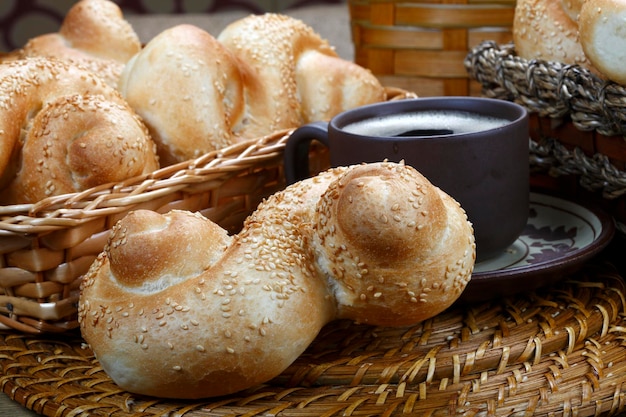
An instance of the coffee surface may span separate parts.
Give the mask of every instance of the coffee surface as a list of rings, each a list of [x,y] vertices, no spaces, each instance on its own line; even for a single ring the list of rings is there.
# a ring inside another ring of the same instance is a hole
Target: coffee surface
[[[445,135],[469,133],[494,129],[510,122],[509,120],[470,112],[450,110],[431,110],[416,112],[388,115],[366,119],[349,124],[341,129],[347,132],[367,136],[423,136],[427,137]]]

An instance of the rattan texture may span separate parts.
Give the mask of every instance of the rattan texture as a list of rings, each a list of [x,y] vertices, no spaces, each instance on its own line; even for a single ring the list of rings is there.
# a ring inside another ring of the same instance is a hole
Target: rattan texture
[[[517,102],[527,108],[531,114],[531,168],[536,173],[546,173],[553,177],[577,177],[580,188],[599,194],[606,200],[620,200],[626,193],[626,97],[626,87],[600,78],[588,70],[579,66],[539,60],[526,60],[516,55],[514,43],[500,44],[488,40],[471,49],[464,62],[470,77],[482,84],[482,96]],[[626,220],[626,212],[622,206],[612,211],[620,220]]]
[[[481,83],[483,87],[482,94],[490,97],[515,101],[541,116],[556,118],[568,116],[576,127],[582,131],[594,130],[606,136],[626,135],[626,87],[600,78],[588,70],[579,66],[539,60],[527,60],[516,56],[513,43],[501,44],[491,41],[485,41],[474,48],[466,57],[465,66],[471,77]]]
[[[92,189],[81,193],[46,199],[35,204],[0,207],[0,249],[2,253],[0,273],[0,324],[26,332],[61,331],[76,327],[76,305],[79,293],[80,278],[104,247],[111,227],[129,211],[142,208],[165,212],[176,208],[200,212],[228,229],[240,223],[263,197],[283,187],[281,150],[289,132],[280,132],[256,141],[244,143],[205,155],[199,159],[161,169],[149,175]]]
[[[64,332],[77,327],[77,304],[80,280],[95,258],[103,249],[112,226],[131,210],[146,209],[162,212],[179,209],[199,212],[232,233],[238,231],[245,219],[265,197],[285,187],[283,168],[284,147],[292,130],[283,130],[261,138],[252,139],[220,150],[208,153],[196,159],[163,168],[150,174],[113,184],[107,184],[78,193],[51,197],[34,204],[0,206],[0,325],[27,333]],[[311,174],[317,173],[329,166],[327,152],[320,146],[313,148],[310,160]],[[388,101],[416,97],[413,93],[389,86],[386,90]]]
[[[421,96],[456,96],[478,95],[480,90],[478,83],[472,82],[464,68],[463,62],[469,48],[487,39],[502,43],[511,41],[515,0],[348,0],[352,36],[355,52],[355,62],[370,69],[387,85],[394,85],[417,93]]]
[[[267,384],[233,395],[197,401],[178,401],[137,396],[119,389],[101,369],[91,350],[74,331],[61,335],[39,335],[11,332],[0,333],[0,388],[13,400],[45,416],[185,416],[189,417],[228,416],[441,416],[454,415],[477,416],[587,416],[615,414],[624,410],[626,382],[626,288],[622,278],[611,265],[595,261],[554,286],[489,302],[454,306],[435,317],[416,325],[398,328],[379,328],[339,320],[326,326],[307,351],[281,375]]]

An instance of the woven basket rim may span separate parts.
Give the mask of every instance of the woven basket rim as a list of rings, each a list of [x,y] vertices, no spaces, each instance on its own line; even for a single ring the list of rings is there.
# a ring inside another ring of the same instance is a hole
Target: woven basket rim
[[[0,236],[19,234],[40,233],[78,225],[101,215],[100,211],[105,210],[109,213],[123,210],[147,198],[150,194],[169,193],[188,184],[196,182],[195,178],[206,182],[212,175],[218,177],[224,173],[228,173],[230,165],[237,171],[247,166],[252,167],[262,161],[274,157],[282,148],[292,129],[285,129],[257,139],[248,140],[219,150],[213,151],[191,160],[161,168],[151,173],[135,177],[116,183],[108,183],[80,192],[50,197],[35,203],[0,206]]]
[[[60,417],[88,411],[98,415],[139,416],[184,415],[188,417],[273,415],[278,416],[361,415],[483,415],[554,415],[563,412],[582,417],[624,410],[626,405],[620,392],[626,381],[626,368],[623,318],[626,311],[625,283],[612,266],[599,262],[590,264],[558,285],[511,298],[465,306],[455,306],[432,319],[403,328],[380,328],[340,321],[332,323],[322,331],[310,349],[279,377],[268,383],[233,395],[209,399],[182,401],[137,396],[119,389],[107,376],[77,333],[55,336],[0,332],[0,387],[11,399],[43,415]]]
[[[286,141],[294,128],[277,131],[259,138],[254,138],[217,150],[205,154],[197,158],[161,168],[151,173],[138,176],[116,183],[108,183],[79,192],[50,197],[35,203],[0,206],[0,237],[51,231],[80,224],[100,215],[99,210],[105,210],[109,212],[122,211],[136,202],[147,199],[147,193],[166,193],[173,192],[175,188],[198,182],[209,181],[213,175],[217,178],[221,175],[254,167],[281,154]],[[387,100],[395,100],[416,97],[414,93],[390,86],[385,88]]]
[[[540,116],[555,118],[569,117],[573,124],[582,131],[594,130],[606,136],[626,136],[626,86],[601,78],[588,69],[577,65],[571,65],[538,59],[528,60],[520,57],[516,54],[514,42],[501,45],[493,41],[484,41],[469,52],[464,63],[470,77],[483,85],[483,95],[518,102]]]
[[[176,209],[195,211],[214,221],[230,233],[237,233],[245,219],[262,200],[285,186],[283,163],[285,145],[293,129],[284,129],[262,137],[248,140],[154,172],[117,183],[105,184],[82,192],[51,197],[33,204],[22,204],[0,207],[0,327],[14,329],[27,333],[63,333],[77,326],[77,302],[80,279],[105,246],[112,227],[131,210],[146,209],[164,212]],[[311,147],[311,172],[318,172],[328,168],[327,151],[315,145]],[[386,101],[417,97],[414,93],[398,88],[386,87]]]

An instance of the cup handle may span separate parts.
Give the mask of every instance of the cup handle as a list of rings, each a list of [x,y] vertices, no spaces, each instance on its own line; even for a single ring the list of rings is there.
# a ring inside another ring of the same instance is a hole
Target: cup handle
[[[284,169],[287,185],[291,184],[309,177],[309,151],[312,140],[317,140],[327,147],[329,146],[328,133],[328,122],[318,121],[299,127],[291,134],[286,143],[284,153]]]

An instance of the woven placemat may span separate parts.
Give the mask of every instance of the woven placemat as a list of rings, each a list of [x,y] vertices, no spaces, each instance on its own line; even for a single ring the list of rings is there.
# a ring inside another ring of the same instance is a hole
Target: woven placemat
[[[61,335],[30,335],[7,331],[0,334],[0,387],[11,399],[45,416],[105,415],[110,416],[320,416],[481,415],[588,416],[618,413],[625,409],[626,369],[626,287],[620,274],[609,264],[594,261],[555,285],[536,291],[478,304],[455,305],[443,313],[418,325],[399,328],[379,328],[339,321],[329,324],[305,353],[281,375],[269,383],[231,396],[194,401],[176,401],[137,396],[119,389],[106,375],[77,332]]]

